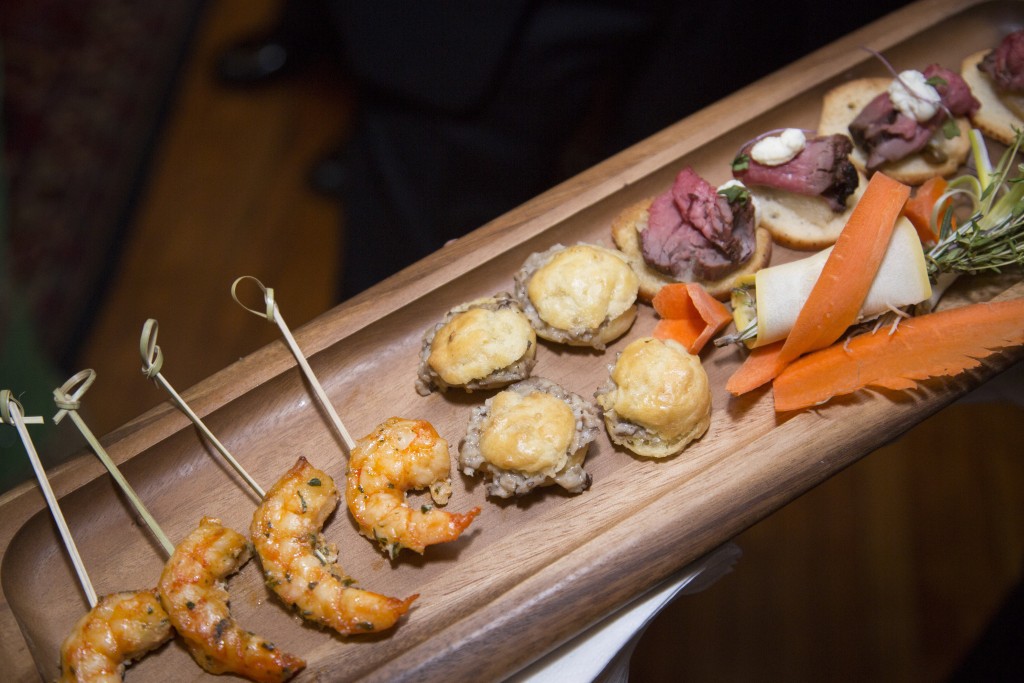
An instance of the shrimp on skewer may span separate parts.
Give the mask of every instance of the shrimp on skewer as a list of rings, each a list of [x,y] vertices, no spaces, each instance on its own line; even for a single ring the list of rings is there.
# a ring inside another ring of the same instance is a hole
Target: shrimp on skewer
[[[271,683],[286,680],[305,667],[303,660],[280,650],[270,642],[241,628],[230,615],[229,596],[225,586],[226,577],[238,570],[250,557],[250,545],[244,536],[224,526],[216,519],[204,517],[197,528],[178,544],[163,570],[158,586],[160,598],[175,629],[182,637],[191,655],[204,670],[217,674],[228,672],[235,673],[254,681]]]
[[[42,422],[41,418],[25,416],[21,405],[6,388],[0,391],[0,422],[13,424],[18,432],[49,508],[91,607],[78,621],[60,646],[60,682],[103,683],[122,680],[127,665],[170,639],[172,632],[168,616],[161,604],[155,590],[116,593],[100,597],[95,592],[33,442],[25,424]],[[74,396],[66,396],[66,406],[61,411],[76,410],[78,396],[91,384],[92,376],[81,372],[54,394],[58,396],[58,403],[65,402],[65,394],[70,386],[85,380]],[[59,423],[62,412],[53,420]]]
[[[431,505],[411,507],[406,498],[406,490],[429,488],[435,502],[440,505],[446,504],[450,493],[450,457],[447,443],[428,421],[391,417],[383,422],[371,433],[358,441],[350,455],[346,490],[349,509],[359,525],[362,534],[378,542],[393,560],[403,547],[422,554],[426,546],[457,539],[479,513],[479,506],[463,514],[446,512]]]
[[[60,663],[60,683],[121,683],[127,664],[140,658],[169,640],[174,634],[168,615],[161,604],[156,589],[121,592],[101,597],[94,608],[82,617],[62,643]]]
[[[267,493],[254,515],[250,530],[251,539],[263,566],[267,585],[286,603],[308,620],[333,629],[343,635],[381,631],[392,627],[419,595],[413,595],[403,600],[351,587],[352,581],[337,563],[336,546],[327,542],[320,530],[337,505],[340,496],[334,481],[329,475],[313,467],[303,456],[296,463]]]

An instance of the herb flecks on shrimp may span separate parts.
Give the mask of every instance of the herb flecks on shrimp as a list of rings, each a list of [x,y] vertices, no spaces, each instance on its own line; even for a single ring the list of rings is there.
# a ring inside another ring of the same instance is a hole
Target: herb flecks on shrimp
[[[169,640],[174,634],[168,615],[161,604],[156,589],[134,592],[120,592],[101,597],[95,606],[78,621],[72,631],[62,643],[60,663],[61,673],[59,681],[63,683],[118,683],[123,680],[126,666]]]
[[[393,626],[409,608],[418,594],[402,599],[386,596],[352,587],[353,581],[337,563],[337,548],[326,541],[320,529],[337,506],[340,495],[333,479],[301,457],[296,463],[267,493],[254,515],[250,530],[251,538],[262,565],[267,586],[306,620],[346,635],[383,631]]]
[[[273,643],[240,627],[231,616],[228,593],[225,585],[226,577],[234,573],[249,559],[251,550],[246,538],[212,518],[204,517],[197,528],[178,544],[163,570],[158,587],[161,600],[175,629],[183,639],[191,655],[202,668],[212,673],[235,673],[254,681],[272,683],[286,680],[305,667],[304,661],[277,648]]]
[[[346,492],[349,509],[359,525],[362,534],[376,541],[393,560],[403,547],[422,554],[427,546],[457,539],[479,513],[479,506],[461,514],[441,510],[432,505],[411,506],[406,497],[406,491],[429,488],[435,503],[442,505],[446,503],[450,492],[450,456],[447,443],[428,421],[391,417],[380,424],[373,432],[359,440],[350,455]]]

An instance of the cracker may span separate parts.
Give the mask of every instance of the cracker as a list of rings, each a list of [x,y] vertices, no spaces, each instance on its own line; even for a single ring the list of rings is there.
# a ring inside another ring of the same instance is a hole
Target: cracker
[[[956,119],[960,134],[952,138],[945,138],[940,131],[936,133],[940,140],[940,147],[946,158],[942,163],[932,163],[918,153],[898,161],[885,163],[878,170],[898,181],[911,185],[919,185],[934,176],[951,176],[965,162],[970,152],[970,142],[969,138],[970,122],[964,116]],[[893,79],[882,77],[856,79],[840,84],[824,95],[818,130],[821,135],[837,133],[849,136],[849,125],[866,105],[877,95],[886,91]],[[849,158],[861,173],[866,173],[866,155],[856,144]]]
[[[846,224],[855,205],[864,191],[866,181],[862,174],[858,173],[859,183],[856,191],[848,197],[845,211],[837,214],[822,197],[802,195],[771,187],[752,186],[748,189],[758,202],[761,216],[759,225],[770,232],[775,243],[788,248],[805,251],[816,251],[832,245]]]
[[[981,105],[971,119],[973,124],[986,136],[1008,145],[1015,141],[1015,129],[1024,127],[1024,123],[1019,112],[1024,111],[1024,97],[1016,95],[1005,95],[998,92],[987,74],[978,69],[978,64],[990,50],[982,50],[966,57],[962,62],[961,75]]]

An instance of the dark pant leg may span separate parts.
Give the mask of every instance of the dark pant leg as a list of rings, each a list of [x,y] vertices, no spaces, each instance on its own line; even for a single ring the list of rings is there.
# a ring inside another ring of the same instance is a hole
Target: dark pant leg
[[[644,39],[657,28],[663,3],[599,3],[547,2],[532,6],[478,106],[455,111],[413,98],[374,89],[365,93],[355,131],[346,152],[350,173],[342,195],[344,242],[342,297],[348,297],[545,190],[576,169],[565,167],[565,152],[583,122],[591,115],[597,94],[618,82],[643,48]],[[606,152],[603,140],[596,140],[587,163],[598,161]]]

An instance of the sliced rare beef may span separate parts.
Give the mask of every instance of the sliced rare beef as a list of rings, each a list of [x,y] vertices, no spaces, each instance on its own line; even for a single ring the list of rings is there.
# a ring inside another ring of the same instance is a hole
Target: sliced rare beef
[[[989,52],[978,65],[978,68],[990,76],[998,89],[1010,93],[1024,93],[1024,30],[1019,30],[1006,36],[995,49]]]
[[[968,86],[959,75],[936,64],[931,64],[922,72],[926,78],[932,81],[941,98],[942,107],[932,118],[922,123],[902,113],[894,107],[887,92],[879,94],[863,109],[848,127],[853,141],[867,153],[866,168],[872,172],[886,162],[897,161],[922,150],[949,115],[956,117],[969,116],[981,105],[972,95]]]
[[[734,171],[734,176],[748,186],[765,186],[803,195],[823,197],[835,213],[842,213],[846,208],[847,198],[856,191],[859,181],[856,169],[849,158],[853,142],[843,134],[807,138],[804,148],[790,161],[774,166],[761,165],[749,156],[754,143],[747,145],[740,153],[748,158],[745,167]]]
[[[645,261],[652,267],[679,280],[688,280],[694,277],[704,280],[719,279],[749,259],[755,248],[755,232],[753,207],[749,197],[731,203],[691,169],[687,168],[678,174],[672,188],[655,198],[649,210],[648,225],[640,234],[640,244]]]
[[[941,98],[944,105],[954,117],[970,116],[978,110],[980,103],[972,94],[969,86],[958,73],[947,69],[936,64],[932,64],[925,69],[923,73],[927,79],[937,79],[935,87]]]
[[[901,113],[893,105],[887,93],[881,93],[872,100],[849,125],[849,132],[856,145],[864,150],[867,156],[865,164],[867,170],[871,172],[887,162],[900,160],[922,149],[932,137],[933,131],[930,127],[919,124],[916,120]]]

